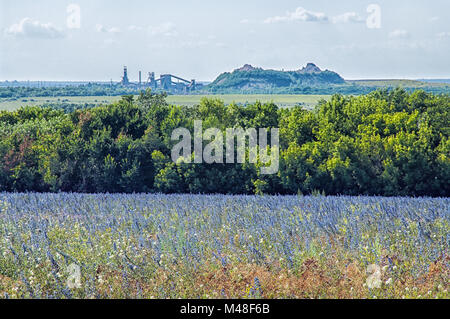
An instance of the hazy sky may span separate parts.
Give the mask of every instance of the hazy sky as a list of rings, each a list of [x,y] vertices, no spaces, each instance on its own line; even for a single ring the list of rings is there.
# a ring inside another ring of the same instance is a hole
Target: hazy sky
[[[136,0],[52,0],[0,0],[0,80],[120,80],[123,66],[128,65],[130,80],[137,80],[138,72],[171,73],[189,79],[212,80],[221,72],[230,71],[247,63],[265,68],[297,70],[308,62],[315,62],[319,67],[336,71],[346,79],[366,78],[450,78],[450,0],[444,0],[346,0],[342,1],[308,0],[282,0],[272,1],[250,0],[205,1],[195,0],[172,1]]]

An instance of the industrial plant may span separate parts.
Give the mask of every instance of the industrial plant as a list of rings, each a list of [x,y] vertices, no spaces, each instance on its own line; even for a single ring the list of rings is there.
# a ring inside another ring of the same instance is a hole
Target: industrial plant
[[[189,93],[201,89],[203,86],[203,84],[197,83],[195,79],[190,80],[190,81],[174,75],[170,74],[161,74],[159,78],[156,77],[154,72],[148,72],[148,76],[145,82],[143,82],[142,77],[142,73],[140,70],[138,77],[138,82],[130,82],[128,75],[128,71],[127,66],[124,67],[123,76],[121,82],[122,86],[133,86],[150,88],[156,90],[171,92],[184,93]]]

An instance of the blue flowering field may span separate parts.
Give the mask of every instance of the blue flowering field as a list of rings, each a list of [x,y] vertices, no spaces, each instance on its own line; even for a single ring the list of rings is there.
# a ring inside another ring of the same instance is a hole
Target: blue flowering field
[[[12,193],[0,193],[0,298],[449,298],[449,282],[450,198],[392,198],[370,197],[184,195],[107,195]]]

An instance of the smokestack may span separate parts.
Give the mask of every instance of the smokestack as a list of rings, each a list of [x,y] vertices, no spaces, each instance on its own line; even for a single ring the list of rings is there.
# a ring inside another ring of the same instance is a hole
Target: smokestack
[[[141,81],[141,71],[139,71],[139,84],[140,86],[142,82]]]

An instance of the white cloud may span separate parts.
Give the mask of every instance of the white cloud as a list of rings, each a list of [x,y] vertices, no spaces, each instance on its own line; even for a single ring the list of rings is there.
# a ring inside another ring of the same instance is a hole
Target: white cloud
[[[265,19],[264,23],[272,23],[292,21],[316,22],[328,22],[328,17],[324,13],[320,12],[315,12],[309,11],[299,6],[294,12],[288,12],[283,16],[276,16]]]
[[[435,22],[439,20],[440,18],[436,16],[432,17],[430,19],[431,22]]]
[[[106,32],[106,30],[104,26],[100,24],[97,24],[95,27],[96,31],[99,32]]]
[[[105,33],[109,33],[116,34],[121,32],[121,30],[119,28],[115,27],[111,27],[109,28],[104,26],[100,24],[97,24],[95,28],[97,32]]]
[[[180,47],[185,48],[193,49],[203,47],[209,44],[208,43],[207,41],[200,40],[198,41],[183,41],[180,43]]]
[[[247,19],[243,19],[239,21],[241,22],[239,23],[244,24],[248,24],[250,21]]]
[[[171,23],[172,22],[168,22],[157,26],[149,26],[148,29],[149,33],[153,36],[161,35],[166,36],[176,36],[179,34],[177,33],[175,24]]]
[[[355,12],[346,12],[346,13],[333,17],[332,20],[333,23],[362,23],[366,20]]]
[[[26,17],[16,24],[11,25],[10,27],[5,30],[5,33],[10,36],[28,38],[45,38],[49,39],[62,38],[65,36],[64,32],[59,28],[50,23],[42,23],[36,20]]]
[[[439,39],[442,39],[450,37],[450,32],[441,32],[436,35]]]
[[[112,28],[109,28],[108,32],[111,33],[119,33],[121,32],[119,28],[115,27],[110,27]]]
[[[140,31],[144,29],[140,26],[132,25],[131,25],[129,27],[128,25],[128,30],[131,31]]]
[[[190,32],[186,35],[192,38],[199,38],[200,36],[198,33],[194,32]]]
[[[394,39],[405,39],[410,37],[410,35],[408,31],[399,29],[397,30],[395,30],[389,33],[389,38]]]

